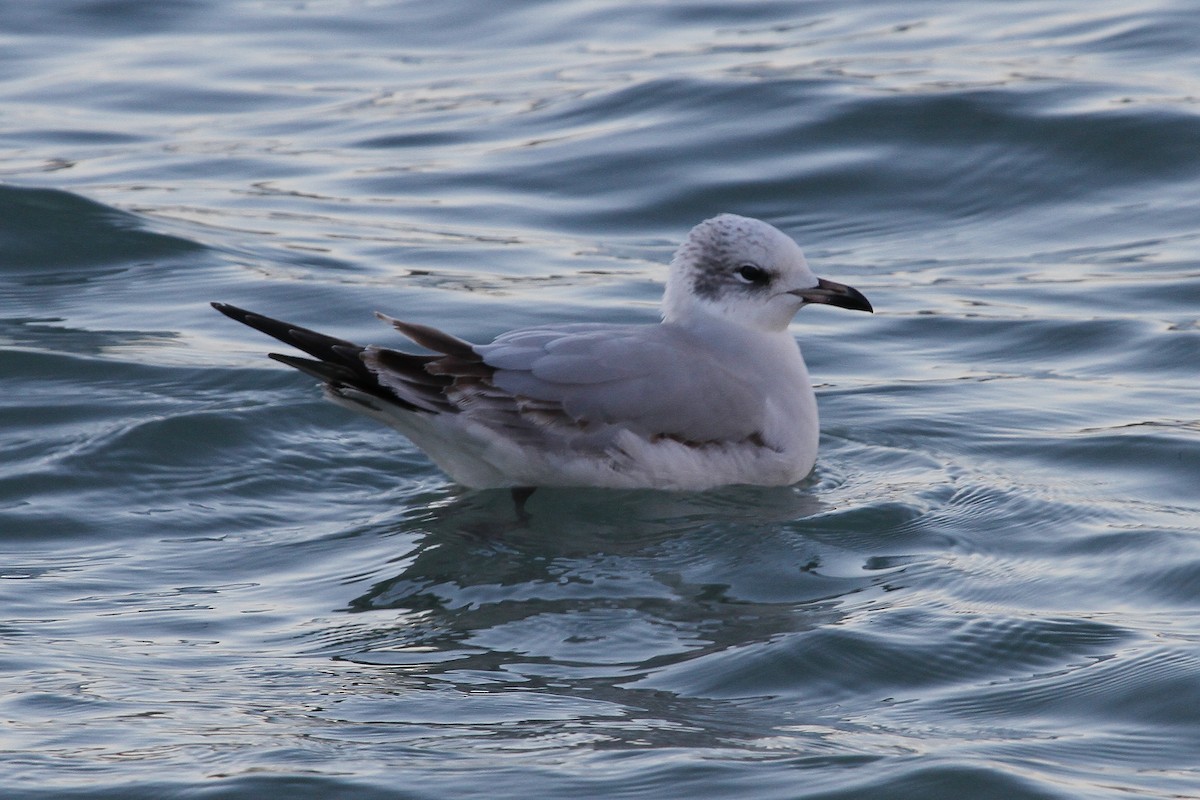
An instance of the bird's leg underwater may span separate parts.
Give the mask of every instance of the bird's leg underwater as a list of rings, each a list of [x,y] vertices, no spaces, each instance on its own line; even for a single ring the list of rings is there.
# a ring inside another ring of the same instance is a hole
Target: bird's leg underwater
[[[530,516],[525,508],[526,502],[532,494],[536,491],[537,487],[523,486],[521,487],[515,487],[511,489],[511,494],[518,522],[524,524],[530,520]]]

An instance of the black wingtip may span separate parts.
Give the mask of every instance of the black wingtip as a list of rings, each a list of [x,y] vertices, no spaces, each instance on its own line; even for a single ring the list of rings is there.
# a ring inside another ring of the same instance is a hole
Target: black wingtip
[[[305,352],[317,360],[276,353],[268,353],[270,358],[318,379],[335,389],[339,387],[351,387],[368,395],[372,395],[407,408],[410,404],[382,385],[359,357],[365,348],[348,341],[329,336],[289,323],[259,314],[225,303],[213,301],[212,307],[226,316]]]
[[[356,353],[363,349],[351,342],[323,334],[300,326],[243,309],[226,303],[212,302],[213,308],[230,318],[257,330],[320,359],[353,366],[357,363],[357,359],[334,351],[332,347],[350,348]]]
[[[333,363],[302,358],[273,352],[267,354],[269,358],[289,366],[329,384],[334,385],[342,385],[357,386],[361,384],[361,376],[349,367]]]
[[[212,307],[226,316],[313,356],[316,360],[269,352],[270,358],[323,381],[336,392],[347,387],[412,411],[440,413],[458,411],[457,407],[446,397],[445,390],[459,377],[488,377],[493,370],[486,366],[470,344],[429,327],[400,323],[396,326],[419,344],[439,351],[441,355],[417,355],[381,348],[371,349],[372,363],[385,363],[395,374],[385,386],[373,366],[364,360],[365,347],[225,303],[213,301]],[[429,366],[436,361],[441,362],[441,374]]]
[[[240,322],[244,322],[252,313],[245,310],[229,304],[217,301],[213,301],[209,303],[214,309],[228,317]]]

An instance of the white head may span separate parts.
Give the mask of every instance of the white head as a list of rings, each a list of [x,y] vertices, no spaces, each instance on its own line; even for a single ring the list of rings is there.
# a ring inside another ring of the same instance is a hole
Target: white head
[[[738,325],[768,331],[783,331],[801,307],[808,303],[824,303],[871,312],[871,305],[862,294],[850,287],[821,279],[813,274],[799,246],[788,236],[769,224],[756,219],[723,213],[694,227],[672,260],[663,303],[664,321],[686,324],[705,316],[716,316]]]

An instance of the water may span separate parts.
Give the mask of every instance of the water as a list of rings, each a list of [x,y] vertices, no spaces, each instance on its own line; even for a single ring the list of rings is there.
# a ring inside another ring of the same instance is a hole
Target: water
[[[1199,69],[1192,4],[1177,1],[684,3],[60,2],[0,2],[0,478],[0,781],[6,797],[163,797],[1110,798],[1200,796],[1200,417]],[[878,310],[873,317],[810,307],[795,324],[823,406],[822,456],[811,480],[790,490],[731,489],[697,495],[562,490],[535,494],[528,525],[517,524],[506,495],[459,490],[402,439],[321,401],[310,381],[263,358],[267,341],[214,313],[206,301],[226,300],[360,341],[395,341],[369,314],[375,308],[481,340],[517,325],[548,321],[653,321],[668,254],[693,223],[724,210],[766,218],[800,239],[818,273],[862,288]]]

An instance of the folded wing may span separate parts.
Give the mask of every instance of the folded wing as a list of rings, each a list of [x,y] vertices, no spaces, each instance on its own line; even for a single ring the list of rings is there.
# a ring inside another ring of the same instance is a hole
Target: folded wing
[[[739,441],[762,432],[764,410],[756,389],[729,372],[704,344],[671,325],[575,325],[523,330],[503,335],[490,345],[476,347],[488,364],[497,367],[491,382],[511,396],[555,404],[575,425],[587,428],[620,427],[650,439],[667,437],[694,444]]]
[[[740,441],[762,435],[764,408],[754,388],[733,375],[699,342],[671,325],[618,326],[595,324],[550,326],[512,331],[485,345],[474,345],[429,327],[381,317],[431,354],[415,354],[377,346],[366,347],[224,304],[212,304],[222,313],[299,349],[314,358],[269,354],[275,359],[322,380],[335,394],[379,408],[380,404],[416,414],[460,415],[518,441],[558,439],[564,447],[603,448],[622,430],[650,439],[668,438],[695,445]]]

